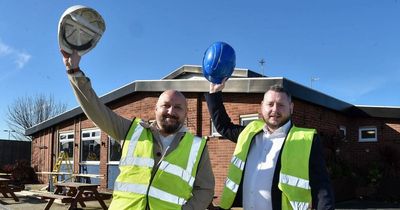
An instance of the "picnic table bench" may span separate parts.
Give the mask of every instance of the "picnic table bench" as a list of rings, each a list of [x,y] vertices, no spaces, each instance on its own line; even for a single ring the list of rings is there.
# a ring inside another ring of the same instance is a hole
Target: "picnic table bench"
[[[11,180],[6,178],[0,178],[0,193],[6,198],[10,197],[7,195],[10,194],[13,199],[18,202],[19,200],[15,193],[16,192],[22,191],[24,187],[17,186],[10,184]]]
[[[104,200],[110,199],[112,195],[108,193],[102,193],[98,192],[99,184],[92,184],[73,182],[66,182],[64,183],[54,183],[55,189],[56,189],[54,193],[45,193],[37,195],[44,199],[50,199],[45,208],[45,210],[50,209],[55,199],[60,199],[62,203],[70,203],[70,210],[78,208],[77,207],[78,202],[82,207],[86,207],[84,201],[95,201],[97,200],[103,209],[109,209],[104,202]]]

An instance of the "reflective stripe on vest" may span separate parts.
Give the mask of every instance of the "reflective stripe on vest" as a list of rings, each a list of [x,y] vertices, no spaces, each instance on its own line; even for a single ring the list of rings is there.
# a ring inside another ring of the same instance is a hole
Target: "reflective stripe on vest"
[[[166,202],[171,203],[182,206],[184,204],[187,202],[184,198],[181,198],[172,194],[169,193],[161,190],[154,187],[150,187],[149,193],[148,195]]]
[[[302,210],[306,210],[311,209],[311,207],[310,203],[306,202],[302,202],[290,201],[291,206],[293,209]],[[282,209],[284,209],[283,207]]]
[[[161,190],[154,187],[150,187],[148,195],[159,199],[167,202],[172,203],[179,205],[183,205],[187,201],[185,199],[181,198]],[[139,194],[144,195],[146,195],[148,186],[146,185],[140,184],[124,183],[116,182],[114,186],[114,190]]]
[[[148,186],[147,185],[139,184],[125,183],[119,182],[115,182],[114,186],[114,190],[118,191],[127,192],[135,193],[139,194],[146,195],[147,190]]]
[[[242,179],[243,173],[244,168],[248,153],[253,137],[263,129],[265,122],[261,120],[255,120],[250,123],[240,134],[233,155],[233,157],[229,166],[228,176],[225,182],[225,185],[221,196],[220,207],[224,209],[229,209],[232,205],[236,196],[238,189]]]
[[[150,209],[181,209],[181,205],[180,202],[185,202],[183,204],[192,197],[192,192],[198,165],[205,146],[205,140],[201,138],[196,137],[187,132],[180,142],[177,148],[166,156],[161,163],[159,168],[154,176],[151,187],[158,190],[167,192],[163,194],[164,198],[162,198],[164,202],[173,201],[175,205],[179,202],[178,206],[173,207],[167,203],[163,203],[149,193],[149,205]],[[165,196],[169,194],[173,195],[176,197]]]
[[[159,169],[179,177],[192,186],[192,185],[194,181],[194,177],[191,176],[190,172],[187,171],[180,167],[173,164],[171,164],[165,161],[162,161],[160,165]]]
[[[265,121],[260,120],[253,121],[240,133],[233,157],[230,164],[227,179],[221,197],[220,208],[227,209],[231,208],[233,203],[243,175],[243,171],[247,157],[248,152],[250,148],[251,142],[255,135],[264,129]],[[311,197],[311,192],[309,184],[308,176],[305,178],[297,177],[295,173],[284,173],[281,169],[279,180],[279,185],[284,184],[291,187],[294,194],[299,194],[301,198],[298,200],[288,200],[286,196],[288,189],[282,189],[282,202],[285,198],[289,204],[289,208],[282,203],[282,209],[306,209],[310,207],[309,197]],[[292,140],[296,141],[297,140],[306,141],[305,146],[311,145],[313,137],[304,139],[299,137],[309,136],[309,131],[315,133],[315,129],[310,129],[300,128],[293,126],[290,130],[282,150],[288,153],[286,150],[291,150],[293,144]],[[297,150],[298,157],[290,159],[304,159],[308,164],[309,154],[310,150]],[[308,165],[305,167],[300,167],[301,174],[308,173]],[[287,162],[281,160],[281,168],[290,168]],[[296,188],[306,192],[305,194],[297,193]],[[298,153],[298,151],[303,151],[306,153]],[[292,134],[296,132],[296,136]],[[242,157],[245,153],[246,157]],[[292,161],[293,164],[296,164]]]
[[[279,181],[281,183],[286,184],[291,186],[296,187],[302,188],[307,190],[311,189],[310,185],[308,180],[297,177],[296,177],[289,175],[281,173],[280,172]]]
[[[241,170],[243,171],[244,170],[245,162],[239,159],[238,157],[234,156],[233,156],[231,160],[231,163]]]
[[[205,146],[205,140],[188,133],[184,136],[176,149],[164,157],[150,184],[151,171],[154,165],[153,152],[152,150],[153,146],[152,135],[149,129],[146,129],[137,122],[132,125],[130,130],[131,138],[127,137],[127,145],[124,146],[123,156],[120,163],[120,175],[118,176],[114,186],[114,195],[116,195],[111,204],[109,209],[129,209],[133,208],[138,209],[144,209],[147,203],[150,208],[157,207],[156,209],[175,209],[185,204],[192,195],[192,190],[199,161]],[[172,184],[174,189],[167,186]],[[142,174],[143,171],[143,178],[139,178]],[[123,205],[119,205],[122,201]]]
[[[179,177],[186,182],[187,182],[192,188],[194,183],[195,177],[192,176],[192,171],[194,166],[196,162],[197,155],[199,151],[202,141],[202,139],[198,137],[194,137],[193,142],[188,160],[187,168],[185,169],[179,166],[170,163],[164,160],[160,163],[159,170],[160,170],[164,171]]]
[[[238,191],[239,185],[237,184],[233,181],[228,178],[227,178],[225,182],[225,187],[226,187],[231,190],[231,191],[236,193]]]
[[[154,159],[150,158],[135,157],[132,155],[128,155],[120,159],[120,166],[134,166],[153,167],[154,165]],[[129,142],[129,144],[127,154],[133,154],[139,139],[140,135],[141,135],[144,128],[139,124],[138,124],[135,129],[133,134]]]
[[[136,165],[135,164],[134,162],[136,158],[133,157],[133,155],[129,155],[129,154],[133,154],[139,139],[140,135],[141,135],[144,128],[138,123],[136,126],[136,127],[131,138],[130,139],[128,148],[126,156],[121,158],[120,162],[120,166]],[[153,160],[153,165],[152,165],[149,167],[153,167],[154,163],[154,161]],[[143,161],[138,161],[141,162]]]
[[[286,140],[283,146],[283,150],[281,156],[281,167],[278,187],[282,192],[282,209],[287,210],[303,210],[310,208],[312,200],[311,192],[311,188],[309,184],[309,160],[313,138],[316,132],[315,129],[300,128],[293,126],[290,130]]]

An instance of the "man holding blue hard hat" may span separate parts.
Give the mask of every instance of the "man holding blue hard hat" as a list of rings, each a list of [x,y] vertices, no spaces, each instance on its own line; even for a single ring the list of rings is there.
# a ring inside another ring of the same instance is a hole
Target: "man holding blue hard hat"
[[[79,67],[81,57],[95,46],[105,28],[104,22],[99,14],[92,9],[82,6],[75,6],[64,12],[59,25],[59,43],[70,83],[77,99],[86,115],[103,131],[119,142],[123,140],[121,159],[119,165],[120,173],[115,181],[112,201],[109,210],[204,210],[211,203],[214,193],[214,177],[205,139],[193,135],[185,125],[188,110],[186,98],[183,94],[175,90],[166,90],[160,95],[154,108],[155,122],[151,123],[143,121],[139,118],[127,119],[119,115],[103,104],[93,89],[90,81]]]
[[[209,94],[205,95],[211,117],[217,131],[224,137],[236,143],[236,147],[232,158],[224,188],[220,200],[220,208],[227,209],[233,207],[241,207],[245,210],[252,209],[262,210],[299,209],[334,209],[334,198],[329,178],[326,169],[320,141],[315,129],[297,127],[290,121],[294,106],[289,93],[281,86],[276,85],[267,90],[261,103],[262,119],[256,120],[245,126],[236,125],[231,122],[223,104],[222,91],[229,76],[223,73],[219,74],[218,65],[213,65],[209,63],[225,63],[218,59],[210,59],[206,54],[203,61],[205,76],[210,82]],[[235,54],[227,50],[225,55],[221,55],[213,58],[234,58]],[[224,65],[232,70],[235,66]],[[216,52],[216,47],[208,50]],[[215,66],[211,70],[209,66]]]

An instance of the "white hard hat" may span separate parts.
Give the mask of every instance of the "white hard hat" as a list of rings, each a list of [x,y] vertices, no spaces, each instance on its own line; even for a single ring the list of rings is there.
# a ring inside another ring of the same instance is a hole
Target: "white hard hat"
[[[74,5],[76,6],[69,7],[62,15],[59,22],[58,29],[58,40],[60,48],[66,52],[71,54],[73,50],[77,50],[79,55],[81,56],[89,51],[95,47],[97,43],[100,39],[105,30],[105,23],[103,19],[99,13],[93,9],[85,6],[79,5]]]

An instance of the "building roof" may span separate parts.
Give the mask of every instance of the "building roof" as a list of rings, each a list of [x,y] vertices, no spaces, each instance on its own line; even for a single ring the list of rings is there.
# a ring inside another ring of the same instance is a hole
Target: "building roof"
[[[169,74],[162,78],[162,80],[173,79],[199,79],[204,80],[203,72],[201,67],[196,65],[183,65]],[[253,71],[249,70],[250,69],[235,68],[230,78],[240,78],[261,77],[265,77],[263,75]]]
[[[271,85],[280,84],[286,88],[292,95],[292,97],[333,110],[338,111],[351,116],[372,117],[393,118],[400,118],[400,107],[383,107],[361,106],[356,106],[340,100],[320,92],[282,77],[266,77],[248,69],[235,68],[234,72],[224,88],[224,92],[239,93],[264,93]],[[100,98],[102,102],[106,104],[112,102],[135,92],[162,92],[167,89],[175,89],[184,92],[209,92],[209,83],[202,75],[201,66],[184,65],[161,79],[162,80],[143,80],[135,81],[119,88],[106,94]],[[30,128],[25,131],[25,135],[32,135],[42,130],[84,113],[79,106],[72,109],[52,118]]]

